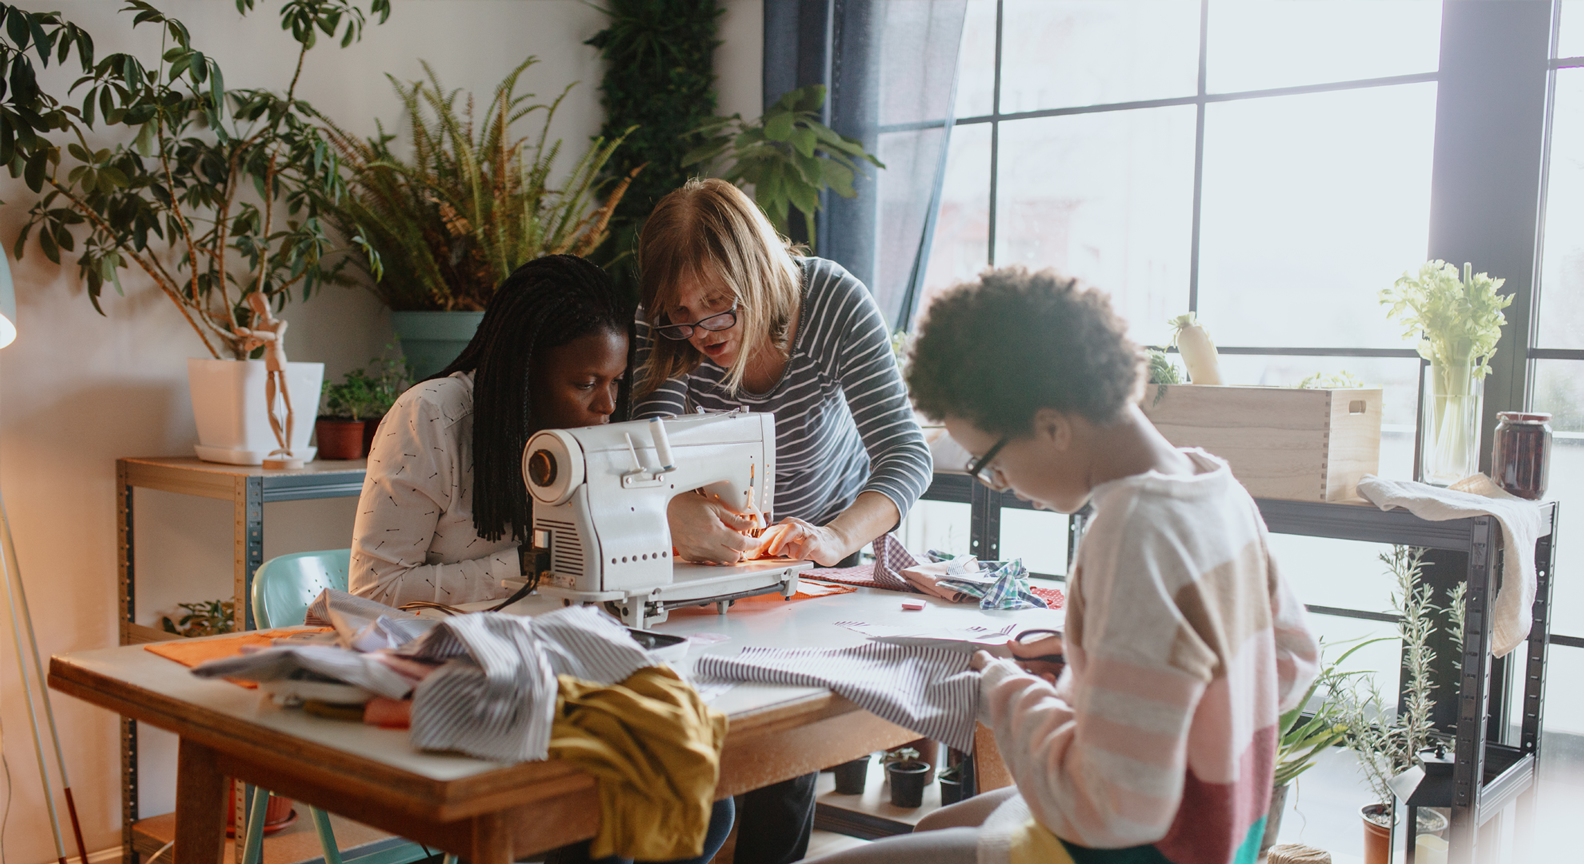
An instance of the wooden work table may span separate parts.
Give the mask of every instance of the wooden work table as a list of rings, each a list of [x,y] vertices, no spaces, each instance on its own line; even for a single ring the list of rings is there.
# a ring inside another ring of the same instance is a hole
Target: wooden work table
[[[592,778],[561,761],[503,764],[457,755],[416,751],[405,732],[325,719],[277,706],[255,690],[192,676],[186,668],[134,645],[51,657],[50,687],[179,736],[175,864],[217,864],[223,851],[227,777],[232,777],[482,864],[501,864],[594,835],[598,822],[598,801]],[[901,744],[919,737],[823,689],[740,684],[712,703],[731,717],[717,795],[737,794]],[[845,646],[862,643],[862,635],[834,624],[839,620],[960,626],[990,620],[1027,622],[1030,627],[1051,626],[1059,614],[1045,611],[989,612],[928,598],[923,612],[903,612],[899,593],[862,589],[856,592],[795,602],[742,602],[725,616],[681,611],[653,629],[683,635],[712,631],[728,640],[693,650],[687,662],[702,653],[736,654],[743,647]],[[532,597],[510,610],[530,615],[556,608],[551,602]]]

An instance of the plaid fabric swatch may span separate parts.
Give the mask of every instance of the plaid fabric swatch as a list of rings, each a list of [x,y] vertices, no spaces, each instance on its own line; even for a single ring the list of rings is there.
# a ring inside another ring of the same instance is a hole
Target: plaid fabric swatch
[[[1013,610],[1033,608],[1051,608],[1046,601],[1032,592],[1026,568],[1020,558],[1007,562],[985,562],[1000,565],[991,575],[995,581],[987,587],[979,580],[957,580],[947,577],[941,579],[940,583],[970,596],[978,598],[981,610]]]
[[[873,578],[880,588],[917,593],[901,574],[902,570],[922,563],[908,551],[894,534],[887,533],[873,541],[875,560]]]

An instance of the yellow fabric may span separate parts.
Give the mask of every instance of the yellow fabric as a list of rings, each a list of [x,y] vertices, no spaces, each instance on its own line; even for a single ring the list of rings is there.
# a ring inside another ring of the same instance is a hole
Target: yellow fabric
[[[1073,860],[1062,842],[1047,829],[1031,817],[1024,824],[1012,830],[1009,857],[1010,864],[1073,864]]]
[[[589,852],[594,860],[612,855],[643,861],[665,861],[700,856],[709,824],[727,727],[727,716],[708,707],[695,690],[664,666],[641,669],[616,686],[602,686],[565,675],[559,676],[559,694],[549,750],[550,757],[571,761],[596,778],[601,806],[600,827]]]

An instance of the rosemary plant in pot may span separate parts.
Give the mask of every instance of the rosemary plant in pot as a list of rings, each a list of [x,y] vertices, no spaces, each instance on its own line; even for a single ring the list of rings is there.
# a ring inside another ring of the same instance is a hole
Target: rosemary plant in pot
[[[1505,281],[1472,271],[1472,266],[1465,262],[1461,276],[1455,266],[1440,260],[1424,263],[1416,276],[1405,274],[1380,294],[1381,304],[1390,306],[1389,316],[1408,327],[1403,338],[1414,340],[1421,356],[1430,363],[1420,435],[1422,481],[1446,487],[1478,471],[1483,378],[1489,373],[1489,361],[1496,351],[1505,319],[1503,312],[1513,298],[1496,293]]]
[[[60,264],[62,252],[75,253],[88,298],[98,311],[107,284],[122,294],[122,270],[137,272],[167,298],[202,342],[208,356],[188,362],[202,458],[255,465],[278,443],[270,426],[265,361],[247,359],[260,312],[246,301],[257,293],[277,312],[295,294],[305,300],[336,273],[326,262],[335,248],[320,214],[345,190],[335,154],[307,119],[312,111],[297,95],[306,55],[324,35],[348,46],[361,38],[366,14],[350,0],[286,0],[279,9],[282,25],[298,44],[293,75],[285,91],[226,88],[220,64],[195,44],[186,26],[142,0],[130,0],[122,11],[132,16],[132,28],[148,25],[162,38],[161,54],[146,56],[119,52],[96,58],[91,35],[54,13],[33,13],[0,5],[8,24],[0,38],[0,71],[11,86],[0,94],[0,159],[37,194],[13,248],[20,259],[32,240],[50,261]],[[297,404],[317,405],[323,364],[295,362],[278,371]],[[43,64],[66,64],[74,50],[81,74],[65,92],[51,92],[37,83],[28,52]],[[297,423],[287,449],[304,456],[313,424]],[[388,0],[370,0],[369,15],[389,16]],[[249,13],[255,0],[236,0],[238,12]],[[108,138],[113,143],[97,148],[89,142]]]
[[[547,254],[590,255],[607,239],[606,224],[638,169],[608,188],[598,175],[623,139],[595,138],[567,175],[554,184],[553,169],[562,144],[549,138],[551,121],[571,86],[550,102],[532,103],[535,94],[516,94],[519,79],[538,60],[530,56],[503,79],[486,108],[475,117],[473,96],[444,88],[434,70],[424,63],[427,79],[406,84],[390,78],[408,113],[411,160],[400,159],[392,145],[397,136],[383,132],[366,140],[350,134],[321,115],[320,119],[351,173],[350,191],[331,216],[362,250],[355,263],[368,275],[373,292],[393,311],[392,321],[416,378],[422,379],[448,365],[471,338],[496,287],[519,265]],[[544,122],[535,141],[514,135],[513,125],[538,113]]]
[[[1434,707],[1432,669],[1436,657],[1428,642],[1438,626],[1438,613],[1445,611],[1454,645],[1460,651],[1465,622],[1464,585],[1451,592],[1444,608],[1435,603],[1432,586],[1422,583],[1424,549],[1398,546],[1380,556],[1396,583],[1392,599],[1403,649],[1401,701],[1404,711],[1397,712],[1398,699],[1385,699],[1373,681],[1346,701],[1339,714],[1347,727],[1344,743],[1358,755],[1360,768],[1376,801],[1361,808],[1365,834],[1365,864],[1390,864],[1390,833],[1397,814],[1389,780],[1422,762],[1420,754],[1431,746],[1434,732],[1431,716]],[[1445,817],[1433,810],[1420,809],[1417,833],[1432,833],[1446,829]]]

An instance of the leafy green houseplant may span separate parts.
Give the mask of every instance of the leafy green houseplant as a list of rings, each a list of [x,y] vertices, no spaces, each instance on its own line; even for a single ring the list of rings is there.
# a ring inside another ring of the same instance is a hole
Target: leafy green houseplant
[[[262,291],[279,310],[295,292],[305,299],[335,274],[327,259],[335,248],[322,215],[345,192],[336,155],[311,121],[312,109],[296,95],[306,56],[323,35],[348,46],[361,38],[366,14],[349,0],[285,0],[279,18],[298,45],[292,78],[283,93],[260,89],[227,90],[219,63],[193,43],[187,27],[142,0],[127,0],[133,28],[151,24],[162,34],[162,53],[149,59],[122,52],[96,58],[90,34],[52,13],[32,13],[0,3],[6,26],[0,38],[0,66],[9,85],[0,104],[0,161],[39,195],[12,249],[21,259],[31,237],[46,257],[59,264],[63,252],[75,253],[88,297],[97,310],[106,283],[121,291],[120,270],[136,267],[172,302],[213,357],[246,358],[248,351],[235,331],[253,320],[244,296]],[[44,65],[66,62],[74,51],[81,75],[65,92],[49,93],[38,86],[29,51]],[[94,148],[95,124],[126,130],[121,143]],[[368,11],[383,21],[390,14],[389,0],[371,0]],[[238,11],[247,14],[255,0],[235,0]],[[88,233],[79,251],[73,227]]]
[[[349,192],[331,211],[331,219],[362,248],[353,261],[366,273],[373,291],[394,313],[393,323],[418,376],[428,376],[448,364],[464,348],[498,285],[521,264],[547,254],[591,255],[606,240],[608,223],[639,167],[613,184],[599,176],[623,138],[596,138],[558,184],[551,177],[563,143],[549,138],[550,125],[570,86],[549,102],[533,102],[534,95],[516,93],[522,75],[538,61],[530,56],[504,78],[481,113],[475,116],[473,97],[445,87],[426,63],[427,79],[406,84],[390,79],[406,108],[411,159],[402,159],[393,147],[397,136],[383,132],[366,140],[352,135],[327,118],[319,118],[350,174]],[[543,121],[536,138],[516,135],[515,123],[536,117]],[[438,316],[431,313],[472,313],[465,316]]]
[[[1450,485],[1477,471],[1482,380],[1489,372],[1489,359],[1495,354],[1505,319],[1503,311],[1512,301],[1512,296],[1497,293],[1505,280],[1474,272],[1466,262],[1460,275],[1456,267],[1439,259],[1423,264],[1417,275],[1405,274],[1390,288],[1380,291],[1380,303],[1390,306],[1389,317],[1406,326],[1403,338],[1413,340],[1420,355],[1430,363],[1429,387],[1421,429],[1423,461],[1420,467],[1423,480],[1438,485]]]
[[[837,133],[819,122],[819,111],[827,96],[824,85],[810,85],[787,93],[755,122],[744,121],[740,115],[713,119],[694,130],[706,140],[687,155],[683,163],[709,168],[723,162],[721,178],[740,186],[752,185],[756,201],[782,235],[789,233],[790,212],[794,207],[802,216],[812,246],[820,193],[829,188],[845,198],[856,198],[853,182],[863,162],[883,169],[885,164],[864,149],[861,141]]]
[[[597,250],[594,256],[637,301],[637,280],[633,253],[643,224],[657,202],[689,178],[683,159],[692,148],[690,132],[715,115],[717,105],[713,59],[722,9],[716,0],[607,0],[603,5],[610,24],[586,42],[598,50],[607,67],[599,90],[606,118],[599,134],[609,140],[627,134],[625,144],[612,157],[605,170],[605,178],[628,178],[636,168],[643,166],[610,221],[611,242]]]
[[[235,631],[234,604],[232,600],[221,599],[194,603],[178,603],[178,607],[186,613],[174,622],[170,616],[162,617],[162,626],[165,632],[191,638],[229,633]]]

